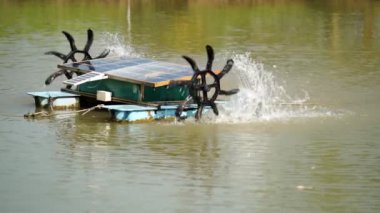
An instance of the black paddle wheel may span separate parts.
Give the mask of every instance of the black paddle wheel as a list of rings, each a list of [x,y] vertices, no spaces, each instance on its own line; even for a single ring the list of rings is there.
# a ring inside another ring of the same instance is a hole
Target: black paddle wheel
[[[179,118],[187,103],[194,102],[198,107],[195,117],[197,120],[201,118],[203,110],[207,106],[211,107],[215,115],[219,115],[219,111],[215,102],[219,94],[220,95],[232,95],[238,93],[240,89],[234,89],[227,91],[221,89],[220,85],[220,81],[223,77],[226,74],[230,71],[234,63],[232,59],[227,60],[227,62],[225,66],[221,72],[217,74],[212,71],[212,66],[214,58],[214,52],[213,48],[209,45],[207,45],[206,48],[208,59],[207,64],[205,70],[200,70],[197,65],[195,61],[191,58],[187,56],[182,56],[191,66],[194,72],[191,80],[185,81],[174,81],[169,85],[186,85],[189,90],[189,95],[179,106],[176,111],[177,118]]]
[[[79,50],[76,45],[73,36],[69,33],[65,31],[61,31],[65,36],[69,42],[71,51],[67,54],[65,54],[55,51],[51,51],[44,53],[47,55],[53,55],[63,60],[63,63],[74,62],[78,62],[85,61],[93,59],[104,58],[110,53],[110,49],[106,49],[100,54],[96,57],[92,57],[89,52],[90,49],[93,42],[94,37],[94,33],[91,29],[87,29],[87,41],[85,46],[83,50]],[[73,76],[73,71],[64,70],[60,70],[56,72],[55,72],[48,77],[45,81],[45,84],[48,85],[57,77],[63,74],[68,78],[66,79],[71,79]]]

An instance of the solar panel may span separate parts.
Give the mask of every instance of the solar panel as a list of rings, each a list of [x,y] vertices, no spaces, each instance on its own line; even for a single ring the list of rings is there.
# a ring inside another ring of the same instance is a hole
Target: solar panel
[[[161,86],[169,84],[170,80],[189,78],[194,74],[190,66],[187,66],[165,62],[155,61],[150,59],[142,58],[120,57],[113,57],[111,58],[98,59],[61,65],[57,66],[62,69],[72,70],[85,73],[92,72],[102,73],[110,78],[132,82],[136,82],[153,86]],[[74,83],[77,85],[84,82],[78,80],[79,83],[70,80],[66,83]]]
[[[62,65],[59,65],[60,68],[63,68],[71,70],[90,71],[105,72],[112,70],[129,67],[138,65],[146,63],[150,63],[153,62],[152,60],[143,58],[118,57],[113,57],[111,58],[104,58],[87,61],[71,63],[66,64]]]
[[[64,81],[62,82],[65,84],[66,84],[74,86],[82,84],[86,82],[100,80],[109,78],[104,73],[94,72],[90,72],[79,76],[75,78]]]

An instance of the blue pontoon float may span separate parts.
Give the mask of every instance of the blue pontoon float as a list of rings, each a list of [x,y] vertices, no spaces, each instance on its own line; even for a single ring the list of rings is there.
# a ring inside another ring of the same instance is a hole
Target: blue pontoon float
[[[220,89],[220,79],[232,69],[233,60],[229,59],[223,70],[212,70],[212,65],[214,58],[214,52],[212,46],[206,45],[208,60],[205,70],[200,70],[194,60],[187,56],[182,56],[191,66],[187,66],[144,58],[127,57],[123,56],[106,58],[110,51],[106,50],[94,58],[88,53],[93,41],[93,32],[89,28],[87,43],[82,51],[77,48],[73,37],[68,32],[63,32],[70,44],[71,50],[67,55],[54,51],[45,53],[57,56],[63,60],[63,64],[58,65],[59,70],[48,77],[45,82],[47,86],[58,76],[65,75],[67,79],[62,82],[67,86],[58,91],[28,92],[35,99],[36,107],[47,107],[51,109],[57,109],[77,107],[90,107],[101,103],[101,108],[108,109],[113,119],[120,121],[128,121],[155,120],[173,118],[183,119],[189,117],[200,119],[204,110],[211,109],[218,116],[217,99],[219,95],[230,95],[235,94],[240,90],[236,89],[228,91]],[[83,59],[79,60],[77,55],[82,55]]]

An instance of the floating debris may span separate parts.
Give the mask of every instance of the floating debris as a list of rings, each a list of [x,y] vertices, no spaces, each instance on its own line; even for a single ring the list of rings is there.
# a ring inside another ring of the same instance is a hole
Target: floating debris
[[[315,188],[312,186],[308,186],[298,185],[296,188],[301,191],[304,190],[312,190]]]

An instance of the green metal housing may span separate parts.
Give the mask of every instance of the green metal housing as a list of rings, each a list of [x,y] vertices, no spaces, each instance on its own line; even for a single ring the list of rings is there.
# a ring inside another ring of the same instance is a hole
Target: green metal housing
[[[167,86],[153,87],[141,84],[134,83],[112,79],[106,79],[102,80],[84,83],[78,86],[78,91],[81,92],[88,93],[96,95],[98,90],[108,91],[112,93],[112,97],[127,101],[140,102],[152,102],[175,101],[181,101],[185,99],[188,95],[188,90],[186,86],[173,86],[169,87]]]

